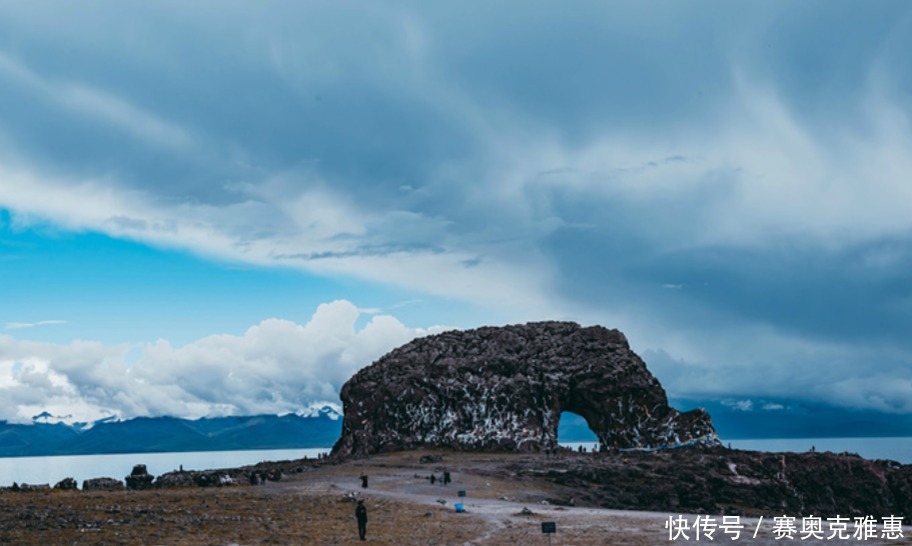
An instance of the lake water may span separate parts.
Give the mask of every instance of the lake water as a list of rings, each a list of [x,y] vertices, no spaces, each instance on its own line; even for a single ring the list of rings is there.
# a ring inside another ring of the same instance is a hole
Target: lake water
[[[912,464],[912,438],[906,437],[892,437],[888,438],[824,438],[802,439],[776,439],[730,440],[733,448],[749,450],[780,452],[808,452],[813,446],[818,452],[829,451],[836,453],[845,452],[855,453],[867,459],[887,459],[897,461],[904,464]],[[722,441],[727,445],[729,441]]]
[[[755,439],[723,440],[724,445],[730,445],[735,449],[776,452],[791,452],[798,453],[810,451],[813,446],[818,452],[830,451],[835,453],[846,452],[855,453],[867,459],[889,459],[905,464],[912,464],[912,437],[889,437],[887,438],[819,438],[779,439]],[[560,444],[575,449],[582,445],[589,450],[597,449],[598,444],[590,442],[569,442]]]
[[[265,461],[291,460],[306,457],[315,458],[320,453],[328,452],[329,448],[169,453],[91,455],[0,458],[0,485],[7,486],[14,482],[36,484],[46,483],[53,485],[66,477],[73,477],[81,486],[82,480],[98,477],[113,477],[121,480],[129,474],[135,464],[146,464],[149,473],[156,476],[178,469],[182,464],[185,470],[200,470],[243,466]],[[868,459],[890,459],[906,464],[912,463],[912,438],[899,437],[895,438],[833,438],[730,440],[731,446],[738,449],[779,452],[807,452],[814,446],[817,451],[848,452],[856,453]],[[581,444],[589,450],[597,448],[597,444],[589,442],[575,443],[570,442],[561,444],[576,450]]]
[[[315,458],[320,453],[328,453],[329,448],[228,451],[202,452],[122,454],[25,457],[0,458],[0,485],[8,486],[15,482],[19,483],[40,484],[46,483],[52,486],[66,477],[73,477],[82,487],[82,480],[99,477],[110,477],[123,480],[136,464],[145,464],[149,473],[156,476],[179,469],[182,464],[185,470],[199,470],[236,467],[255,464],[259,462],[300,459],[304,457]]]

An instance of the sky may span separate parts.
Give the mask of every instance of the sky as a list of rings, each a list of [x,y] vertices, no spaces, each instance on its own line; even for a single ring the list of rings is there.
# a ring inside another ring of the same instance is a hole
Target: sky
[[[80,0],[63,4],[4,2],[0,12],[0,419],[25,423],[42,410],[79,419],[282,413],[337,399],[340,386],[357,370],[411,338],[450,329],[546,320],[567,320],[621,329],[675,402],[779,416],[802,406],[876,415],[884,426],[912,412],[912,68],[912,5],[905,1],[711,2],[438,3],[404,2],[107,2]]]

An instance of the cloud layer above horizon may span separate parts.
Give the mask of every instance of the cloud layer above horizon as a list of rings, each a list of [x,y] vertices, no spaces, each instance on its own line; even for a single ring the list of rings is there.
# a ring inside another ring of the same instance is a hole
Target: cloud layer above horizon
[[[469,327],[446,302],[470,302],[512,322],[557,318],[621,328],[674,397],[794,397],[891,412],[912,412],[912,183],[912,64],[912,6],[901,2],[719,2],[634,4],[584,1],[560,8],[544,3],[508,2],[476,9],[442,5],[280,2],[256,9],[237,1],[178,3],[0,5],[0,207],[10,211],[10,228],[90,232],[230,263],[406,289],[438,298],[435,322]],[[219,367],[199,345],[225,342],[222,362],[246,358],[250,332],[238,337],[212,336],[180,349],[150,344],[144,355],[214,374]],[[216,403],[216,394],[239,411],[259,405],[233,398],[229,381],[209,395],[175,383],[181,403]],[[314,371],[307,396],[323,396],[340,382]],[[0,316],[0,323],[23,325],[68,318],[64,309],[46,317]],[[166,385],[172,366],[141,366],[151,384]],[[22,355],[27,342],[5,336],[4,349]],[[298,326],[266,320],[253,328],[263,332]],[[121,349],[97,346],[102,361]],[[294,374],[295,360],[275,360]],[[282,390],[280,406],[295,397]]]
[[[359,330],[355,326],[361,312],[349,302],[342,300],[320,305],[309,322],[303,326],[287,320],[267,319],[249,328],[243,335],[213,335],[178,348],[163,340],[140,346],[109,346],[96,342],[76,341],[67,345],[22,341],[0,334],[0,391],[5,402],[0,407],[0,420],[27,423],[44,411],[71,422],[89,422],[112,416],[124,419],[165,415],[195,418],[210,416],[294,413],[323,402],[337,404],[340,387],[361,367],[414,338],[443,330],[439,327],[425,330],[407,328],[390,315],[375,315]]]

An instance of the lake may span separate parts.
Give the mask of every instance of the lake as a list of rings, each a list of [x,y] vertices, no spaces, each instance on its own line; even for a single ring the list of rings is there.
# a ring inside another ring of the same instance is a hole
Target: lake
[[[7,486],[14,482],[36,484],[46,483],[53,485],[64,478],[73,477],[81,486],[82,480],[98,477],[113,477],[121,480],[129,474],[135,464],[146,464],[149,473],[156,476],[178,469],[182,464],[185,470],[200,470],[243,466],[265,461],[290,460],[304,457],[315,458],[320,453],[327,453],[330,448],[310,448],[304,449],[261,450],[203,452],[57,456],[0,458],[0,485]],[[912,463],[912,438],[904,437],[889,438],[746,439],[730,441],[732,447],[738,449],[779,452],[807,452],[814,446],[817,451],[848,452],[856,453],[868,459],[890,459],[906,464]],[[568,442],[561,444],[576,450],[581,444],[590,450],[598,445],[588,442],[577,443]]]
[[[305,457],[316,458],[319,453],[329,453],[329,447],[300,449],[225,451],[203,452],[120,454],[23,457],[0,458],[0,485],[10,486],[13,482],[35,484],[47,483],[52,486],[66,477],[73,477],[82,487],[82,480],[99,477],[110,477],[123,480],[136,464],[145,464],[149,473],[156,476],[179,469],[182,464],[185,470],[199,470],[236,467],[255,464],[259,462],[299,459]]]
[[[731,440],[731,446],[737,449],[778,452],[807,452],[813,447],[818,451],[830,451],[835,453],[846,452],[855,453],[867,459],[887,459],[897,461],[904,464],[912,464],[912,437],[894,437],[882,438],[835,438],[773,439]],[[722,441],[727,445],[729,441]]]

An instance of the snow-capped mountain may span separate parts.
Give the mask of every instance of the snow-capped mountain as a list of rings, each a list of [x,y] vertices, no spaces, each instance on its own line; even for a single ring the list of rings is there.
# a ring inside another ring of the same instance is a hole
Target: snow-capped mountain
[[[329,402],[318,402],[312,404],[305,408],[295,412],[296,415],[307,418],[314,417],[325,416],[332,420],[337,420],[343,417],[343,411],[340,404]]]
[[[282,415],[237,416],[206,418],[191,420],[172,417],[143,417],[125,420],[112,415],[93,422],[81,422],[69,416],[56,416],[46,410],[32,418],[32,424],[13,424],[0,421],[0,456],[26,456],[80,454],[160,452],[167,451],[217,451],[221,450],[331,447],[341,433],[341,409],[338,404],[328,402],[311,405],[296,412]]]
[[[54,415],[47,411],[44,411],[39,414],[32,417],[32,423],[36,425],[65,425],[79,431],[83,431],[88,430],[97,424],[117,422],[121,420],[118,416],[112,415],[91,421],[81,420],[80,418],[70,414],[62,416]]]

